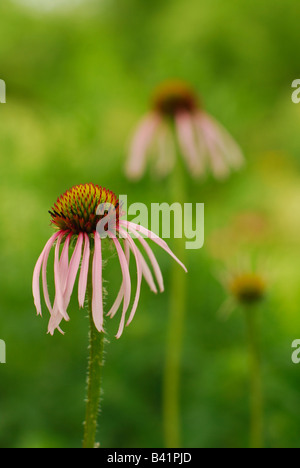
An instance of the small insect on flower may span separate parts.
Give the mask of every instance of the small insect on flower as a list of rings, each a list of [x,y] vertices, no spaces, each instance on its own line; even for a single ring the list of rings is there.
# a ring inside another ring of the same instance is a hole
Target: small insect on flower
[[[138,240],[150,262],[160,291],[164,291],[163,277],[155,255],[144,237],[150,239],[174,258],[186,272],[185,267],[172,252],[164,240],[142,226],[121,219],[121,210],[118,199],[114,193],[102,187],[90,183],[73,187],[59,198],[50,212],[52,224],[56,231],[47,242],[36,264],[33,275],[33,295],[37,313],[42,314],[40,291],[40,277],[42,273],[42,283],[45,302],[50,314],[48,332],[52,335],[57,328],[61,333],[60,324],[63,319],[69,321],[69,316],[67,312],[77,275],[80,270],[78,285],[78,296],[79,306],[83,309],[87,290],[87,285],[90,277],[92,284],[92,292],[91,305],[94,324],[99,332],[103,332],[104,318],[103,304],[102,243],[103,238],[108,238],[116,250],[119,260],[122,277],[121,288],[111,309],[107,314],[111,318],[115,316],[123,300],[123,306],[119,329],[116,338],[120,337],[125,326],[130,324],[135,314],[140,296],[142,277],[144,277],[151,290],[156,293],[157,289],[151,270],[141,251],[136,244],[133,239]],[[55,244],[54,266],[55,299],[52,305],[49,295],[47,283],[47,267],[50,251]],[[137,286],[134,300],[128,319],[126,315],[131,302],[131,281],[129,267],[130,251],[135,259],[137,274]],[[70,259],[69,250],[74,250]]]
[[[157,88],[153,97],[151,111],[143,118],[134,135],[126,167],[126,171],[129,178],[138,180],[143,176],[146,170],[147,158],[152,147],[157,146],[156,152],[156,172],[162,176],[167,175],[173,168],[175,161],[176,147],[178,142],[184,160],[191,175],[196,178],[203,176],[208,167],[216,178],[222,178],[227,177],[231,169],[235,170],[240,169],[244,161],[240,148],[225,128],[212,117],[206,113],[192,88],[184,82],[178,81],[168,81]],[[175,128],[175,138],[171,129]]]

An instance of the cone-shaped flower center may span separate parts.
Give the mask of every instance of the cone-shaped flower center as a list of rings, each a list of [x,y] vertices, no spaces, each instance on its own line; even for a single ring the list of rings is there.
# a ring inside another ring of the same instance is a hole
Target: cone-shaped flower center
[[[182,112],[193,112],[199,107],[197,99],[194,92],[188,85],[183,82],[179,81],[171,81],[161,84],[157,89],[154,95],[153,100],[153,106],[155,110],[164,116],[174,117],[177,113]]]
[[[261,301],[265,296],[266,285],[264,279],[260,275],[253,273],[244,273],[237,276],[233,279],[230,285],[230,290],[235,297],[240,302],[244,304],[251,304]]]
[[[89,183],[75,186],[60,196],[51,211],[49,211],[52,217],[51,223],[61,230],[67,230],[77,234],[81,232],[90,233],[95,231],[99,221],[111,211],[115,211],[116,220],[118,220],[119,214],[119,203],[118,199],[114,193],[100,186]],[[103,206],[103,211],[99,210],[99,206]]]

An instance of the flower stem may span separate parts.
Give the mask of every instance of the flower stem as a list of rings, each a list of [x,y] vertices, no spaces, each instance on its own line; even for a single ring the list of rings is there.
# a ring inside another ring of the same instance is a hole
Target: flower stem
[[[91,305],[92,301],[92,281],[89,274],[88,286],[89,302],[89,319],[90,323],[89,340],[89,357],[87,383],[86,412],[84,428],[83,448],[96,448],[96,444],[95,439],[96,439],[97,423],[100,404],[101,394],[102,366],[103,368],[104,341],[105,343],[104,333],[99,333],[94,324]]]
[[[170,291],[171,296],[167,335],[167,340],[163,388],[163,410],[165,446],[168,448],[181,448],[180,399],[180,375],[182,348],[186,307],[187,284],[186,277],[175,263],[172,266],[171,286]],[[184,174],[179,164],[173,173],[171,190],[173,200],[182,203],[185,201],[185,193]],[[174,251],[184,264],[186,255],[184,240],[175,238],[173,243]]]
[[[257,310],[253,307],[249,307],[245,310],[247,327],[249,352],[250,380],[251,401],[250,402],[251,415],[250,436],[250,448],[263,448],[263,409],[262,386],[261,377],[260,358],[258,342],[257,321]]]

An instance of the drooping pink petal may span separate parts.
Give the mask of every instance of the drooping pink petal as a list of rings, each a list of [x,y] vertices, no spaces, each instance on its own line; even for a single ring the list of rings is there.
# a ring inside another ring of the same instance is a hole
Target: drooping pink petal
[[[33,295],[34,299],[34,302],[37,312],[38,315],[42,315],[41,306],[40,290],[40,286],[39,281],[41,268],[44,256],[44,249],[43,251],[38,259],[37,263],[36,263],[33,275],[32,288]]]
[[[53,309],[53,313],[50,318],[48,325],[48,333],[52,335],[53,335],[55,330],[58,329],[61,334],[65,334],[64,333],[60,328],[59,325],[64,318],[59,312],[56,304],[55,304]]]
[[[150,288],[150,290],[156,294],[158,293],[156,286],[150,269],[146,261],[137,246],[136,247],[142,268],[142,272],[144,277]]]
[[[136,253],[138,254],[142,270],[143,275],[150,288],[152,292],[157,293],[157,289],[154,282],[152,274],[142,254],[136,245]],[[119,308],[124,295],[124,286],[123,281],[117,298],[114,305],[111,310],[107,315],[110,315],[112,319]],[[125,231],[120,232],[120,237],[124,237],[124,250],[128,265],[129,265],[130,253],[130,249],[128,240],[129,234]],[[136,237],[140,237],[138,233],[136,233]]]
[[[95,231],[94,236],[94,244],[95,242],[92,272],[93,293],[92,298],[92,311],[93,319],[95,326],[99,332],[103,332],[103,301],[102,268],[102,260],[101,243],[101,239],[97,231]]]
[[[63,317],[67,320],[69,319],[65,309],[64,304],[63,296],[64,288],[62,284],[61,272],[60,269],[59,255],[60,245],[62,240],[64,236],[64,232],[58,237],[55,249],[54,270],[55,292],[55,301],[57,305],[58,310]]]
[[[194,118],[198,131],[199,141],[204,140],[207,148],[207,153],[211,168],[215,177],[222,179],[227,177],[229,173],[228,165],[216,141],[215,135],[212,128],[209,124],[204,113],[198,113]]]
[[[62,291],[65,291],[67,277],[68,273],[69,261],[69,247],[72,234],[69,234],[66,238],[63,247],[59,263],[60,280],[62,285]]]
[[[137,287],[136,294],[133,306],[128,320],[126,324],[127,327],[130,324],[134,317],[138,304],[140,296],[142,277],[142,268],[140,260],[140,257],[134,242],[133,242],[132,238],[128,235],[127,239],[130,247],[134,255],[136,261],[137,275]],[[119,229],[123,235],[127,233],[123,230],[123,229]]]
[[[69,246],[72,235],[73,234],[69,234],[66,238],[64,244],[61,255],[59,263],[59,272],[60,278],[63,294],[65,293],[67,279],[69,263]],[[64,318],[62,314],[59,311],[57,303],[57,298],[55,298],[53,309],[51,312],[51,316],[48,327],[48,333],[51,333],[53,335],[55,329],[57,329],[63,334],[62,330],[59,328],[59,324]],[[67,312],[65,316],[69,319]]]
[[[168,124],[162,123],[157,134],[157,146],[158,144],[157,156],[155,164],[155,174],[160,178],[167,176],[173,169],[175,164],[176,158],[176,150],[173,135]]]
[[[66,283],[66,285],[63,297],[65,310],[67,309],[70,301],[74,286],[77,275],[79,269],[82,251],[83,239],[83,233],[79,233],[76,245],[72,256],[70,261]]]
[[[181,112],[176,115],[175,120],[178,137],[183,156],[185,158],[188,168],[193,176],[197,177],[204,174],[204,162],[201,158],[196,143],[194,123],[192,116],[187,112]]]
[[[155,113],[151,113],[146,116],[139,125],[133,138],[130,151],[129,158],[126,165],[126,172],[129,178],[137,180],[142,176],[145,170],[146,162],[147,152],[153,140],[156,131],[161,121],[159,115]]]
[[[113,305],[107,314],[110,318],[113,318],[117,312],[121,304],[122,300],[124,296],[124,279],[122,279],[122,281],[121,286],[116,299]],[[125,256],[128,264],[129,266],[130,258],[130,250],[129,245],[126,239],[127,237],[127,232],[126,234],[126,238],[124,238],[124,246]]]
[[[44,258],[42,273],[44,295],[46,304],[51,315],[52,313],[52,307],[49,296],[47,282],[47,265],[50,251],[49,249]],[[59,272],[60,270],[59,276],[61,277],[62,275],[61,270],[61,266],[62,262],[65,266],[65,253],[68,248],[70,240],[70,235],[68,235],[65,241],[64,247],[63,249],[62,256],[59,262]],[[57,233],[60,234],[66,234],[66,232],[62,231],[61,231]],[[53,307],[54,309],[54,304]]]
[[[32,291],[34,299],[34,302],[37,312],[38,315],[42,315],[41,307],[40,288],[39,280],[40,278],[40,273],[44,256],[44,250],[43,250],[37,261],[34,269],[32,285]]]
[[[48,326],[48,331],[52,336],[56,328],[62,333],[59,327],[60,322],[64,319],[68,322],[69,317],[66,311],[68,307],[76,278],[80,263],[82,249],[83,239],[83,235],[84,234],[80,233],[68,268],[66,276],[62,279],[63,291],[63,303],[64,307],[65,315],[62,314],[58,307],[57,298],[55,300]],[[70,235],[66,240],[66,249],[69,245]],[[66,266],[64,263],[61,271],[65,271]],[[62,257],[60,263],[62,265]]]
[[[123,308],[122,315],[118,332],[116,338],[120,337],[123,331],[125,324],[126,313],[128,309],[130,301],[131,291],[131,283],[129,270],[127,261],[125,255],[119,242],[117,238],[115,237],[108,230],[108,235],[113,241],[115,245],[119,259],[123,277],[124,297]]]
[[[33,274],[32,289],[34,300],[34,302],[38,315],[42,315],[41,308],[40,287],[39,282],[40,274],[43,263],[45,263],[45,258],[48,258],[51,249],[55,241],[60,233],[58,232],[52,235],[46,244],[35,266]],[[49,299],[49,293],[48,296]]]
[[[130,247],[128,243],[129,242],[124,241],[124,249],[125,255],[128,265],[130,264]],[[127,240],[128,235],[126,231],[123,231],[123,235],[126,235],[125,239]]]
[[[107,314],[110,318],[113,318],[117,312],[121,304],[122,300],[124,296],[124,285],[122,280],[122,283],[116,299],[113,305],[110,310]]]
[[[244,162],[244,157],[240,147],[239,146],[224,126],[217,121],[211,116],[205,114],[204,117],[206,127],[209,129],[212,139],[219,148],[223,152],[224,156],[233,169],[239,170],[243,166]]]
[[[155,275],[157,281],[159,286],[160,292],[164,292],[164,283],[162,273],[156,258],[152,250],[148,244],[142,236],[131,226],[130,231],[136,236],[146,252],[153,268]]]
[[[83,308],[86,294],[88,275],[89,266],[90,252],[90,243],[88,235],[84,233],[85,242],[83,255],[79,280],[78,289],[78,295],[79,307]]]
[[[171,250],[165,241],[157,236],[156,234],[142,226],[135,223],[124,220],[120,220],[120,225],[126,227],[129,231],[132,228],[139,232],[140,232],[147,237],[152,240],[164,250],[183,268],[186,273],[188,271],[187,270],[183,263],[179,260]]]

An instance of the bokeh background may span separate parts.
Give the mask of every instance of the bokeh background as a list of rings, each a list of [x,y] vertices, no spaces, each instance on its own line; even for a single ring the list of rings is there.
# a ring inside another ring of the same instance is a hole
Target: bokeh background
[[[48,313],[44,307],[44,318],[36,318],[31,289],[33,267],[51,231],[48,211],[58,196],[73,185],[91,181],[108,187],[118,194],[128,193],[129,203],[139,201],[145,203],[171,201],[168,181],[155,180],[148,175],[140,183],[130,184],[122,173],[129,141],[139,119],[147,110],[152,89],[163,80],[174,77],[189,81],[199,93],[207,110],[226,126],[243,148],[247,162],[243,170],[221,183],[209,177],[203,182],[192,181],[185,175],[189,189],[186,202],[205,202],[205,245],[201,250],[187,252],[189,290],[181,375],[181,417],[184,447],[247,447],[249,442],[249,399],[248,360],[243,312],[238,309],[224,322],[217,313],[228,296],[218,279],[218,273],[242,257],[256,258],[268,280],[268,296],[260,311],[260,334],[264,396],[265,442],[266,447],[300,447],[300,367],[291,362],[291,342],[300,337],[300,271],[298,259],[300,244],[300,139],[299,134],[300,106],[291,102],[291,82],[299,77],[299,2],[266,0],[220,1],[184,0],[146,1],[133,0],[61,1],[7,0],[0,5],[0,77],[7,83],[7,104],[0,104],[0,337],[7,345],[7,364],[0,364],[0,447],[79,447],[81,443],[86,371],[88,323],[85,312],[78,310],[75,298],[70,309],[71,321],[63,326],[66,335],[47,336]],[[134,322],[117,342],[114,337],[119,321],[107,323],[108,338],[99,439],[103,447],[163,447],[162,402],[162,383],[170,293],[169,284],[171,259],[157,248],[157,255],[165,277],[166,293],[155,297],[144,284],[140,305]],[[112,259],[106,269],[113,298],[120,281],[116,260]]]

